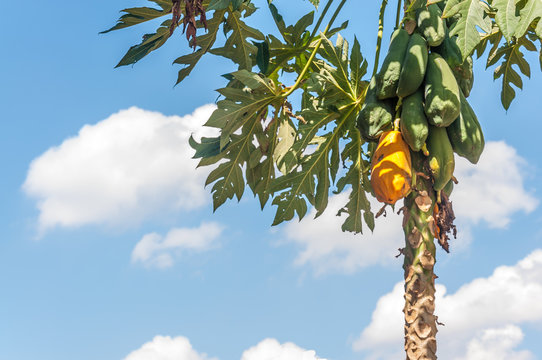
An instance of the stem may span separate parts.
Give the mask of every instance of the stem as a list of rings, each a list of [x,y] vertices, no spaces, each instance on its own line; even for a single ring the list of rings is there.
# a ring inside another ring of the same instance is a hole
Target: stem
[[[385,11],[387,4],[388,0],[382,0],[379,17],[379,24],[377,38],[376,52],[375,56],[373,74],[372,73],[373,78],[375,76],[377,72],[380,54],[381,45],[384,27],[384,17]]]
[[[335,0],[328,0],[328,1],[319,18],[311,34],[310,39],[312,40],[315,36],[327,12],[331,6],[334,1]]]
[[[302,81],[316,55],[323,40],[321,36],[307,61],[307,62],[297,79],[293,86],[292,86],[284,93],[283,97],[287,97],[290,95],[298,88]],[[347,0],[342,0],[332,16],[323,33],[324,35],[328,32],[339,13]]]
[[[402,0],[398,0],[397,10],[396,15],[396,20],[395,29],[399,28],[400,22],[400,18],[401,10]]]
[[[405,305],[403,310],[405,318],[405,348],[407,360],[436,360],[436,347],[437,319],[434,314],[435,304],[435,278],[434,269],[436,248],[434,241],[435,225],[433,215],[433,210],[435,203],[434,193],[431,182],[419,176],[416,183],[417,190],[412,192],[405,200],[404,218],[405,248],[403,252],[405,256],[403,268],[405,279]],[[413,154],[413,165],[420,164],[422,156],[418,154]]]

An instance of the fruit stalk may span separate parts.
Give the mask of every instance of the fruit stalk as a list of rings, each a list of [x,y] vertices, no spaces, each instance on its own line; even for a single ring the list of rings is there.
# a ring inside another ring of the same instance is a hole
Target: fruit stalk
[[[433,214],[435,200],[431,182],[418,176],[416,184],[416,191],[412,191],[410,195],[405,198],[403,227],[405,235],[404,262],[403,266],[405,281],[405,305],[403,310],[405,318],[405,351],[407,360],[429,360],[437,359],[436,348],[437,319],[434,314],[435,306],[435,276],[434,271],[436,246],[434,242],[435,224]]]

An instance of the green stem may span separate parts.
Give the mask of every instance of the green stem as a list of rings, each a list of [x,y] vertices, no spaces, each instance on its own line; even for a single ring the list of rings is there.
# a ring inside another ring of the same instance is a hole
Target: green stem
[[[382,39],[384,27],[384,17],[385,11],[387,4],[388,0],[382,0],[379,17],[379,24],[377,38],[376,52],[375,56],[373,74],[372,73],[373,78],[376,75],[378,68]]]
[[[400,22],[400,18],[401,10],[402,0],[398,0],[398,3],[396,15],[396,20],[395,29],[399,28]]]
[[[286,98],[294,92],[298,88],[311,65],[321,45],[324,38],[320,37],[313,50],[306,64],[297,79],[293,86],[290,87],[283,95],[284,98]],[[332,16],[323,33],[324,35],[328,32],[339,13],[342,8],[347,0],[342,0]]]
[[[334,1],[335,0],[328,0],[328,1],[321,14],[312,32],[310,37],[311,41],[315,36],[323,20],[329,9]]]

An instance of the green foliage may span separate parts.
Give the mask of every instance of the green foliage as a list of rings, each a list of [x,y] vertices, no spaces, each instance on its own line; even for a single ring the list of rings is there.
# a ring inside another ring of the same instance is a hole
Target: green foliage
[[[199,48],[194,52],[178,57],[174,62],[175,64],[186,65],[185,67],[178,72],[178,76],[176,84],[178,84],[188,76],[196,66],[198,62],[213,46],[216,40],[218,31],[224,19],[225,14],[225,10],[216,10],[213,14],[212,19],[207,19],[207,32],[200,35],[196,36],[196,43]]]
[[[222,47],[216,48],[209,50],[213,54],[222,56],[231,60],[239,66],[239,69],[251,69],[253,64],[251,58],[256,56],[257,47],[248,39],[263,40],[264,36],[260,31],[247,25],[242,19],[247,17],[254,13],[256,9],[254,5],[250,3],[242,3],[236,11],[230,6],[227,12],[227,16],[225,20],[223,29],[227,39]]]
[[[359,42],[354,38],[352,49],[339,33],[349,22],[333,27],[333,22],[347,0],[341,0],[327,25],[324,21],[334,1],[328,0],[322,10],[308,12],[294,24],[288,25],[272,0],[267,0],[267,8],[275,23],[276,32],[265,34],[258,28],[250,26],[250,16],[259,10],[251,0],[204,0],[206,24],[196,20],[197,33],[173,64],[181,65],[176,84],[190,75],[204,55],[211,54],[228,59],[235,64],[235,71],[224,76],[228,81],[227,85],[218,91],[221,97],[206,125],[217,129],[221,135],[213,138],[189,139],[201,166],[212,166],[206,185],[211,185],[214,210],[232,198],[241,199],[247,185],[263,207],[270,202],[276,207],[274,226],[297,216],[301,220],[312,206],[318,216],[324,212],[332,192],[350,191],[348,201],[337,215],[345,215],[342,231],[362,232],[364,221],[372,231],[375,225],[367,195],[372,191],[369,180],[371,154],[355,123],[367,93],[367,61],[363,58]],[[502,104],[507,109],[515,96],[515,88],[523,88],[521,75],[529,77],[531,69],[524,55],[525,50],[540,52],[540,66],[542,70],[542,3],[538,0],[414,0],[408,2],[402,24],[410,27],[417,11],[430,4],[438,4],[450,30],[439,50],[458,67],[476,50],[478,57],[487,52],[487,66],[496,66],[494,79],[502,79]],[[166,43],[186,17],[184,6],[180,6],[173,15],[171,0],[149,0],[155,7],[137,7],[124,9],[117,23],[105,33],[162,18],[155,32],[144,35],[140,43],[130,47],[117,66],[134,64]],[[288,84],[284,79],[286,72],[297,76],[294,84]],[[318,10],[320,0],[308,0]]]
[[[486,33],[491,32],[491,21],[486,15],[484,5],[480,0],[448,0],[444,9],[443,14],[443,18],[453,18],[455,19],[450,28],[450,37],[456,36],[456,42],[464,61],[474,50],[481,40],[477,27]]]
[[[529,78],[531,71],[530,66],[524,56],[524,51],[538,51],[535,42],[541,38],[540,18],[542,14],[542,3],[538,0],[495,0],[491,3],[491,7],[486,7],[486,19],[492,22],[491,30],[481,37],[476,49],[479,56],[486,51],[488,43],[492,45],[488,53],[486,67],[497,65],[494,72],[494,79],[502,78],[501,102],[504,108],[508,109],[516,95],[514,87],[522,89],[523,83],[520,73]]]
[[[158,9],[147,7],[128,8],[120,11],[124,13],[120,18],[115,26],[100,33],[107,33],[111,31],[120,29],[128,27],[161,17],[167,14],[171,13],[172,6],[172,2],[167,0],[148,0],[157,4],[161,8]]]

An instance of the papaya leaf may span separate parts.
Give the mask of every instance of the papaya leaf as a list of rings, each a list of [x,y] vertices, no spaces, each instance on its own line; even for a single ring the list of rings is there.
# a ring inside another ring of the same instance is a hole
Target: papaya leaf
[[[496,22],[504,36],[506,40],[510,42],[517,32],[517,29],[520,23],[520,18],[519,13],[516,12],[516,4],[517,0],[493,0],[492,5],[497,11],[495,18]]]
[[[335,45],[324,36],[322,50],[318,53],[324,58],[316,63],[319,72],[312,75],[307,81],[304,96],[305,107],[300,114],[307,121],[300,125],[298,133],[299,139],[292,145],[292,154],[301,154],[299,169],[277,178],[272,182],[272,191],[279,193],[272,203],[278,207],[273,225],[290,220],[297,214],[301,218],[306,213],[307,201],[316,208],[316,216],[321,215],[327,206],[329,198],[329,192],[336,179],[341,161],[341,139],[347,138],[350,130],[360,133],[355,127],[357,115],[363,102],[362,95],[367,83],[359,81],[366,74],[367,64],[359,51],[359,43],[355,45],[350,59],[348,55],[348,43],[339,35]],[[308,151],[309,146],[316,146],[315,151]],[[343,180],[344,185],[355,182]],[[363,195],[356,194],[359,200]],[[346,225],[345,229],[354,228]]]
[[[327,80],[331,84],[338,90],[348,97],[355,93],[349,78],[349,73],[348,68],[349,64],[348,53],[348,43],[339,33],[335,47],[332,42],[323,34],[321,34],[323,41],[322,43],[323,47],[320,53],[329,63],[332,66],[328,66],[325,62],[321,72],[325,75]]]
[[[454,22],[450,28],[450,37],[457,36],[456,41],[461,52],[463,61],[469,56],[480,42],[481,38],[477,28],[479,28],[486,33],[490,33],[492,26],[490,17],[486,17],[483,4],[480,0],[448,0],[443,12],[443,18],[450,18],[459,15],[458,19]]]
[[[277,131],[279,121],[275,121],[266,129],[268,137],[265,142],[266,146],[261,146],[264,141],[260,141],[260,147],[256,152],[262,152],[260,159],[255,165],[249,164],[249,166],[255,170],[251,173],[255,175],[251,181],[246,181],[253,186],[251,186],[253,193],[257,195],[259,199],[262,210],[272,194],[270,190],[271,183],[275,178],[276,171],[274,155],[276,152],[275,150],[278,145],[278,138],[279,134]]]
[[[356,94],[360,94],[360,87],[362,84],[362,77],[366,74],[368,65],[367,61],[363,57],[361,53],[361,49],[360,44],[356,37],[354,37],[354,42],[351,53],[350,68],[350,80],[353,92]]]
[[[298,57],[307,52],[308,44],[310,35],[306,28],[313,23],[314,17],[314,12],[311,12],[301,17],[295,25],[286,26],[283,18],[274,4],[269,3],[269,8],[276,25],[284,41],[282,41],[271,34],[268,35],[270,62],[269,73],[272,73],[278,69],[288,72],[292,72],[297,70],[296,64],[288,64],[289,61]]]
[[[542,2],[539,0],[520,0],[516,2],[520,10],[519,10],[521,21],[516,29],[515,35],[517,39],[518,38],[524,35],[527,31],[531,24],[537,19],[539,19],[539,21],[535,31],[538,37],[542,39]]]
[[[531,73],[530,66],[521,50],[521,47],[536,51],[536,46],[525,36],[520,38],[517,42],[511,44],[506,43],[499,48],[492,56],[488,57],[487,67],[492,66],[502,59],[502,61],[495,70],[494,75],[495,80],[502,77],[502,81],[501,102],[504,108],[508,110],[512,101],[515,97],[516,93],[512,85],[520,89],[523,89],[523,82],[520,75],[512,65],[516,65],[520,71],[525,76],[530,77]]]
[[[220,138],[206,139],[199,143],[191,141],[191,146],[196,149],[196,154],[205,160],[207,156],[214,160],[204,164],[208,165],[222,159],[222,162],[212,171],[206,181],[206,185],[214,183],[212,188],[213,204],[215,210],[227,200],[236,197],[240,199],[244,192],[245,180],[242,168],[246,169],[246,183],[255,191],[262,178],[262,166],[258,167],[261,157],[268,148],[271,141],[267,138],[261,122],[266,118],[269,106],[279,98],[280,91],[271,80],[245,70],[241,70],[231,74],[235,79],[243,84],[245,88],[228,87],[218,90],[226,98],[218,102],[218,106],[204,126],[220,128],[221,132]],[[274,171],[267,169],[267,176],[273,176]],[[217,156],[217,145],[220,151]],[[262,189],[267,190],[267,186]]]
[[[155,33],[151,34],[146,34],[144,35],[141,43],[131,47],[124,56],[115,67],[130,65],[134,64],[140,60],[151,52],[159,48],[169,39],[170,35],[170,30],[171,20],[165,20],[160,26]]]
[[[213,15],[213,18],[207,21],[207,33],[204,33],[196,37],[196,44],[200,47],[196,51],[180,57],[173,62],[176,64],[187,65],[179,71],[176,83],[177,85],[190,74],[202,56],[209,52],[216,40],[217,33],[224,18],[225,10],[216,10]]]
[[[372,232],[375,226],[374,219],[374,215],[371,211],[371,207],[362,184],[370,182],[367,175],[370,163],[362,158],[362,147],[363,143],[359,131],[354,127],[349,131],[350,142],[346,144],[341,156],[343,163],[349,162],[350,166],[345,175],[338,180],[336,193],[342,192],[348,184],[352,187],[349,197],[349,201],[344,208],[340,209],[337,215],[340,216],[343,212],[348,215],[342,226],[342,231],[347,231],[357,233],[362,233],[363,229],[362,212],[367,225]]]
[[[162,0],[148,0],[157,4],[161,9],[157,9],[148,7],[141,7],[129,8],[121,10],[122,13],[124,13],[118,20],[114,26],[107,30],[100,32],[100,34],[108,33],[108,32],[132,26],[148,21],[161,17],[167,14],[171,13],[172,5],[172,1]]]
[[[239,65],[239,69],[244,69],[251,70],[253,65],[251,58],[257,54],[257,47],[247,39],[252,39],[262,41],[265,39],[264,35],[258,30],[247,25],[241,18],[250,16],[256,9],[252,3],[241,5],[239,10],[232,11],[230,8],[227,12],[226,23],[224,28],[227,35],[227,39],[223,47],[217,48],[210,50],[212,54],[222,56],[228,58]]]

